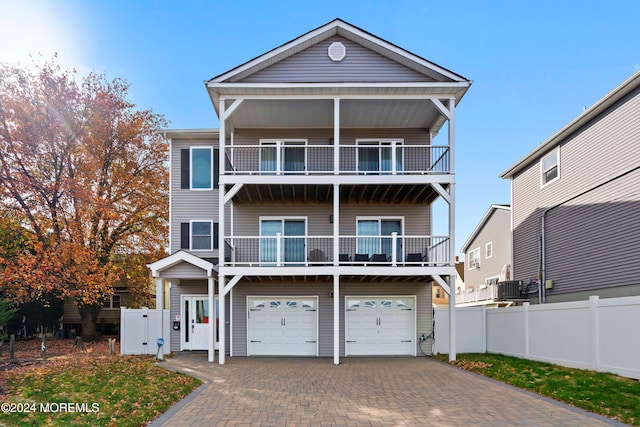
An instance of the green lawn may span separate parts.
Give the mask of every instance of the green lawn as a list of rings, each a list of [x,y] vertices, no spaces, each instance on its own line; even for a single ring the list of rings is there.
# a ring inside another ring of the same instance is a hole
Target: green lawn
[[[19,426],[49,425],[62,426],[141,426],[158,416],[198,386],[202,381],[185,375],[169,371],[155,365],[155,359],[151,357],[116,356],[108,358],[89,358],[49,363],[42,367],[9,376],[8,383],[11,391],[9,401],[3,404],[3,411],[0,415],[0,425]],[[6,413],[7,409],[19,410],[21,413]]]
[[[570,368],[539,362],[493,354],[459,354],[456,361],[451,363],[459,367],[569,404],[631,425],[640,425],[640,382],[611,374]],[[448,361],[448,355],[437,355],[438,360]]]

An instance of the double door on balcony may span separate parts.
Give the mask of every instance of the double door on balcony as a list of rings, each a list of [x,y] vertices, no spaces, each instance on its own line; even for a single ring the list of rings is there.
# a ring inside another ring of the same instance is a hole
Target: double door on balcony
[[[344,146],[342,154],[346,157],[344,166],[348,171],[360,174],[378,174],[402,172],[404,163],[404,145],[402,141],[396,140],[358,140],[356,146]],[[306,140],[260,140],[260,172],[264,174],[273,174],[280,175],[309,173],[308,154],[311,149],[318,149],[318,146],[309,146]],[[312,170],[320,165],[324,160],[312,159]],[[334,154],[321,149],[317,154],[321,155]],[[355,170],[347,165],[355,160]]]
[[[260,225],[260,259],[261,265],[287,266],[304,265],[306,258],[306,218],[261,218]]]
[[[394,239],[394,233],[398,236],[402,236],[402,218],[361,217],[357,217],[357,253],[365,255],[370,258],[376,254],[384,255],[386,261],[390,261],[395,247],[396,260],[402,260],[403,245],[401,239]],[[372,236],[370,237],[360,237],[362,236]]]

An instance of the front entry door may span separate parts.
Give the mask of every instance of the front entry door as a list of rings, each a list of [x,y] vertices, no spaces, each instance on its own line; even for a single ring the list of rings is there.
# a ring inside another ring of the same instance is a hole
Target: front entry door
[[[216,306],[213,313],[209,305],[209,298],[205,295],[183,295],[181,298],[181,350],[208,350],[208,338],[209,324],[212,316],[215,322],[214,333],[216,337],[216,341],[214,347],[218,349],[217,334],[218,321],[217,314],[218,297],[215,298]]]

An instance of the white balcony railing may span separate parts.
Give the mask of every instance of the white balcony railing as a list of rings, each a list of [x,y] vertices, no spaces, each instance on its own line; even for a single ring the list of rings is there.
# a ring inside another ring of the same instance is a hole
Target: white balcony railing
[[[334,159],[335,152],[333,145],[279,145],[235,145],[225,147],[226,163],[222,174],[231,175],[311,175],[340,173],[365,175],[372,174],[432,174],[449,172],[449,147],[429,145],[404,145],[382,146],[360,145],[339,145],[339,170],[335,172]]]
[[[341,265],[345,266],[364,265],[409,266],[441,266],[450,265],[449,238],[441,236],[401,236],[396,234],[381,236],[340,236],[338,240],[339,244],[339,254],[338,261],[334,263],[334,238],[330,236],[284,236],[278,233],[274,236],[234,236],[224,237],[227,250],[225,264],[232,266],[245,266],[264,267]]]
[[[459,293],[455,295],[456,304],[465,304],[485,301],[498,300],[498,284],[493,284],[489,284],[481,285],[476,288],[463,290]]]

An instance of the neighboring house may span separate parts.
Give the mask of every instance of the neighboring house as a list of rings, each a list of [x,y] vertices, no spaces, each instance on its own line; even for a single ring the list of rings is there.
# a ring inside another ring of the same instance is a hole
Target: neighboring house
[[[564,127],[503,173],[502,177],[511,180],[512,196],[513,274],[515,279],[540,278],[542,285],[542,299],[551,302],[583,300],[595,294],[602,298],[640,295],[640,178],[640,71],[636,73]]]
[[[168,130],[165,135],[171,146],[170,256],[149,265],[160,291],[165,280],[170,281],[171,351],[206,349],[211,362],[217,349],[221,365],[227,356],[330,356],[337,365],[340,357],[364,355],[417,355],[420,335],[429,336],[432,330],[432,282],[438,282],[447,293],[455,277],[453,221],[449,221],[449,235],[432,236],[431,206],[438,197],[449,204],[449,220],[455,215],[453,150],[455,107],[471,85],[469,80],[341,20],[337,19],[207,81],[206,87],[220,121],[219,130]],[[437,146],[431,141],[447,121],[448,132]],[[161,291],[156,295],[160,306],[164,296]]]
[[[499,291],[498,282],[510,279],[509,275],[511,254],[511,209],[509,205],[493,204],[487,211],[460,250],[465,256],[465,289],[460,292],[456,292],[456,305],[508,305],[513,302]]]
[[[432,298],[434,306],[448,306],[449,302],[449,297],[447,293],[443,287],[436,283],[432,284]],[[460,261],[456,255],[455,260],[455,270],[456,268],[455,287],[450,291],[458,293],[460,289],[464,289],[464,261]]]
[[[114,294],[106,298],[103,303],[103,307],[98,315],[96,323],[96,330],[99,334],[108,335],[118,334],[121,316],[120,307],[128,306],[132,297],[127,286],[116,286],[114,290]],[[64,300],[63,309],[63,316],[62,320],[63,328],[69,334],[81,334],[81,326],[80,313],[73,300],[68,298]]]

